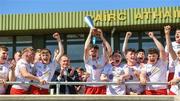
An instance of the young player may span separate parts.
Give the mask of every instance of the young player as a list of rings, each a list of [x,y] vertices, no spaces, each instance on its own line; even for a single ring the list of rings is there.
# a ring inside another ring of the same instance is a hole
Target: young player
[[[90,29],[90,32],[87,39],[85,43],[84,52],[84,61],[87,74],[88,75],[87,82],[100,82],[100,75],[103,68],[107,62],[108,59],[107,54],[111,54],[112,52],[112,50],[109,44],[104,37],[103,34],[102,30],[98,29],[95,32],[95,29]],[[85,90],[85,94],[105,94],[106,92],[106,86],[102,85],[86,85]],[[104,51],[102,56],[99,56],[98,51],[99,53],[99,47],[96,45],[90,44],[91,40],[91,38],[93,35],[93,33],[96,33],[102,41],[102,42],[104,45],[105,49],[107,49],[107,51]]]
[[[64,50],[62,45],[59,33],[54,33],[53,36],[57,41],[58,42],[59,50],[60,50],[57,55],[54,61],[53,59],[51,62],[51,53],[49,49],[42,49],[40,52],[40,57],[41,61],[36,62],[34,66],[35,72],[34,70],[34,75],[41,79],[45,80],[46,82],[50,82],[53,76],[57,66],[55,65],[57,65],[57,61],[59,61],[59,60],[62,55],[63,53],[64,55]],[[47,84],[45,85],[32,85],[31,88],[31,94],[49,94],[49,85]]]
[[[167,64],[166,55],[165,50],[162,44],[158,41],[156,37],[155,37],[153,32],[149,32],[148,34],[150,38],[152,38],[158,49],[158,50],[155,48],[150,48],[148,51],[148,56],[147,54],[148,61],[147,59],[147,64],[145,64],[143,69],[142,69],[140,77],[140,81],[142,84],[146,84],[146,82],[166,82],[167,80],[166,81]],[[167,95],[167,85],[146,85],[145,95]]]
[[[178,89],[179,89],[177,84],[180,80],[180,68],[179,70],[180,62],[180,51],[177,51],[177,54],[174,50],[171,42],[170,36],[171,26],[167,25],[169,26],[165,26],[164,29],[166,40],[167,46],[167,50],[170,54],[170,56],[171,56],[173,61],[171,61],[175,64],[173,64],[175,67],[175,74],[173,79],[169,81],[169,84],[172,85],[169,93],[171,95],[178,95]]]
[[[121,64],[122,57],[120,52],[119,51],[115,51],[115,53],[114,51],[111,57],[112,58],[110,64],[107,64],[104,68],[101,74],[100,80],[101,79],[102,81],[111,82],[116,82],[119,84],[117,85],[108,85],[107,87],[106,94],[109,95],[125,95],[126,93],[126,89],[124,83],[122,86],[121,83],[123,82],[129,77],[129,73],[128,69],[124,69],[123,66],[123,64]]]

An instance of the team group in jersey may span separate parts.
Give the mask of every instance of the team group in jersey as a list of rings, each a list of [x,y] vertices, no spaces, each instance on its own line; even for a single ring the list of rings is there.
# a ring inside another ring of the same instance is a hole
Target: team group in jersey
[[[8,59],[8,48],[2,44],[0,47],[0,93],[3,94],[17,95],[26,94],[33,94],[37,95],[42,94],[49,94],[52,88],[55,93],[64,94],[95,94],[118,95],[178,95],[178,84],[180,80],[180,29],[176,29],[175,36],[175,41],[171,43],[171,39],[170,35],[171,31],[171,26],[167,25],[168,26],[164,26],[164,34],[166,42],[165,48],[159,40],[158,40],[153,32],[148,32],[147,35],[151,39],[152,39],[157,48],[153,48],[152,49],[150,45],[146,54],[144,49],[136,50],[128,46],[128,41],[131,37],[132,33],[127,31],[124,41],[122,51],[116,50],[113,51],[110,45],[103,35],[103,30],[96,28],[91,28],[88,36],[85,42],[84,47],[84,55],[83,57],[85,69],[81,67],[73,68],[70,63],[70,59],[66,53],[65,55],[60,33],[55,32],[52,37],[57,41],[58,45],[53,54],[47,48],[34,50],[32,47],[28,47],[16,52],[13,59]],[[56,85],[51,85],[47,82],[53,82],[51,81],[60,82],[104,82],[104,85],[89,84],[85,85],[60,85],[59,90],[56,89]],[[92,37],[94,36],[98,37],[102,43],[101,47],[95,44],[92,44]],[[17,83],[10,85],[6,84],[6,82],[34,82],[31,84]],[[167,84],[147,84],[147,82],[155,82],[160,83],[167,82]],[[117,85],[105,85],[106,82],[113,82]],[[126,82],[141,82],[136,84],[123,84]],[[126,60],[126,63],[122,62],[122,58]],[[78,51],[74,51],[75,55]],[[100,49],[103,52],[99,52]]]

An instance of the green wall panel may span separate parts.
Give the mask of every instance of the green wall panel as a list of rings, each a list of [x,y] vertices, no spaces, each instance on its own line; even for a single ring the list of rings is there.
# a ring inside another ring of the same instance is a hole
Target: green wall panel
[[[115,26],[120,27],[125,27],[129,26],[140,25],[144,26],[158,24],[175,24],[175,23],[179,24],[180,20],[180,6],[176,6],[178,7],[171,7],[151,8],[138,8],[132,9],[112,10],[104,10],[90,11],[70,12],[59,12],[53,13],[23,14],[16,14],[0,15],[0,31],[17,30],[32,30],[39,29],[37,30],[50,29],[62,29],[81,28],[88,28],[84,21],[84,17],[88,15],[90,15],[92,18],[96,27],[111,27]]]

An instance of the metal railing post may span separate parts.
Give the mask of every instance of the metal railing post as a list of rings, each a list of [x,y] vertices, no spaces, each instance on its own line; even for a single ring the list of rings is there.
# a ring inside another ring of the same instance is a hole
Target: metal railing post
[[[180,83],[177,84],[178,88],[178,95],[180,95]]]
[[[60,84],[57,83],[56,86],[56,95],[59,95],[60,89]]]

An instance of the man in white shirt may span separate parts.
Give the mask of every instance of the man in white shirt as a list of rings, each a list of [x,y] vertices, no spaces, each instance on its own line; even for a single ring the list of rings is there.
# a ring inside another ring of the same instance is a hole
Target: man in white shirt
[[[132,34],[131,32],[127,32],[124,40],[123,47],[122,51],[125,57],[127,62],[124,66],[124,69],[128,69],[129,73],[128,73],[130,77],[125,81],[130,82],[139,82],[139,78],[141,67],[141,63],[142,65],[144,64],[145,56],[143,51],[142,50],[138,50],[138,54],[135,49],[129,48],[128,47],[128,41]],[[126,85],[126,94],[129,95],[133,95],[142,94],[143,90],[144,92],[144,87],[138,84],[134,84],[136,85]]]
[[[168,70],[169,68],[168,73],[168,81],[172,80],[174,76],[175,68],[172,57],[171,56],[168,52],[167,47],[168,46],[165,47],[166,53],[167,53],[169,58],[168,57],[169,61],[169,63]],[[176,29],[175,36],[175,40],[176,41],[172,42],[172,46],[173,50],[177,53],[180,49],[180,29]]]
[[[120,84],[123,82],[129,77],[128,70],[127,68],[126,71],[123,67],[125,66],[122,64],[121,63],[122,57],[120,52],[118,51],[114,51],[116,52],[113,52],[111,59],[112,57],[112,61],[109,61],[113,63],[106,64],[106,65],[103,70],[101,74],[101,78],[99,78],[103,81],[110,82],[117,82],[118,85],[108,85],[107,87],[106,94],[109,95],[125,95],[126,93],[126,88],[124,84]]]
[[[164,29],[166,40],[167,47],[167,51],[170,55],[172,58],[175,70],[174,78],[168,82],[170,83],[168,84],[172,85],[170,89],[169,95],[178,95],[179,93],[179,88],[177,83],[179,83],[180,79],[180,67],[179,69],[180,65],[180,50],[176,52],[173,48],[172,43],[170,37],[171,26],[167,25],[169,26],[165,26]]]
[[[87,73],[88,77],[87,75],[87,82],[101,82],[100,77],[102,70],[107,62],[108,58],[108,57],[112,52],[112,50],[109,44],[104,37],[103,34],[102,30],[98,29],[91,28],[90,31],[90,32],[87,39],[85,43],[84,52],[84,60],[85,66]],[[106,94],[106,86],[102,85],[86,85],[85,90],[85,94]],[[94,34],[95,32],[97,37],[98,36],[102,41],[104,45],[104,49],[106,50],[100,58],[98,52],[99,51],[99,47],[96,45],[90,44],[91,40],[91,38]]]
[[[17,83],[18,82],[31,82],[29,81],[34,80],[41,83],[41,84],[45,84],[46,82],[46,81],[42,79],[37,77],[38,76],[34,76],[32,73],[32,70],[31,63],[33,63],[34,56],[34,52],[32,48],[28,47],[29,48],[25,48],[23,49],[21,58],[17,63],[15,69],[15,74]],[[30,85],[20,84],[16,84],[12,85],[12,87],[10,93],[12,95],[26,94],[30,93],[28,92]]]
[[[61,56],[64,54],[64,49],[61,42],[60,34],[58,33],[54,33],[53,36],[57,41],[58,43],[58,50],[59,50],[57,55],[52,59],[52,62],[51,59],[51,53],[49,49],[42,49],[40,52],[40,60],[42,61],[39,61],[34,64],[34,68],[35,70],[33,74],[39,78],[45,80],[46,82],[50,82],[53,76],[57,66]],[[32,85],[31,88],[31,94],[37,94],[35,95],[44,94],[49,94],[49,84],[45,84],[47,85]]]
[[[12,64],[11,62],[9,63],[7,62],[8,56],[8,48],[4,46],[0,46],[0,84],[1,82],[0,87],[0,94],[5,94],[6,90],[6,88],[7,86],[3,84],[7,81],[15,81],[15,72],[14,74],[15,69],[15,65],[12,61]]]
[[[149,82],[166,82],[167,63],[165,50],[162,44],[158,41],[156,37],[155,37],[153,32],[149,32],[148,34],[150,38],[152,38],[158,49],[158,51],[156,48],[152,48],[148,49],[148,52],[147,59],[148,57],[147,64],[145,64],[143,69],[141,71],[140,77],[140,81],[142,84],[146,84],[147,80]],[[167,85],[146,85],[145,94],[146,95],[167,95]]]

